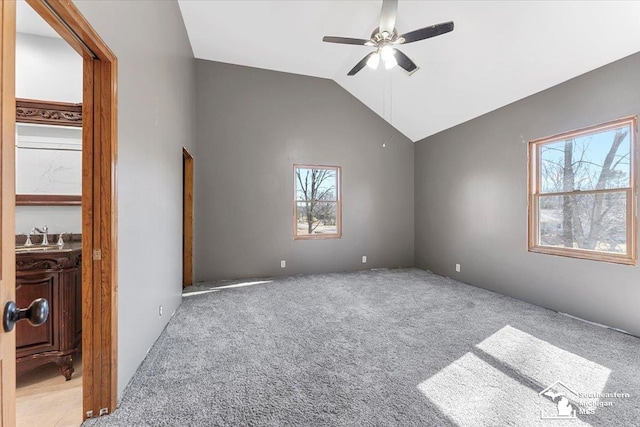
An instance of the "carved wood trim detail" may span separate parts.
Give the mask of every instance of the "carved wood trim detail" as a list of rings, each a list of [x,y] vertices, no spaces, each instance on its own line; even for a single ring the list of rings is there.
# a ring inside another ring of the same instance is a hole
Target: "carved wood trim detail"
[[[20,256],[16,257],[16,271],[53,270],[59,270],[80,267],[81,265],[81,254],[79,250],[78,252],[57,257],[45,258],[38,258],[35,256]]]
[[[25,99],[16,98],[16,121],[23,123],[47,124],[51,125],[64,126],[82,127],[82,104]]]

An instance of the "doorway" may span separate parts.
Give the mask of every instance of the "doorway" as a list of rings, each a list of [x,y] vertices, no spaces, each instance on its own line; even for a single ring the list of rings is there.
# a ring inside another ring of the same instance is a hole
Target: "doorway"
[[[117,80],[117,60],[115,56],[71,1],[53,0],[25,0],[83,59],[82,140],[82,226],[82,315],[83,419],[111,413],[115,408],[117,396],[117,289],[116,186],[117,120],[116,86]],[[6,302],[15,300],[15,204],[15,83],[16,3],[11,0],[0,0],[0,46],[3,52],[0,64],[1,157],[1,179],[0,240],[3,257],[0,269],[0,293],[3,306]],[[0,332],[0,349],[1,415],[2,425],[15,426],[15,406],[16,344],[14,332]]]
[[[50,314],[44,324],[35,326],[26,321],[15,324],[16,346],[16,426],[79,425],[82,421],[82,375],[81,352],[82,310],[81,249],[82,135],[83,59],[23,0],[16,3],[16,142],[16,209],[15,213],[16,235],[16,306],[26,307],[37,298],[44,298],[49,302]]]
[[[193,211],[194,171],[193,156],[183,147],[183,288],[193,284]]]

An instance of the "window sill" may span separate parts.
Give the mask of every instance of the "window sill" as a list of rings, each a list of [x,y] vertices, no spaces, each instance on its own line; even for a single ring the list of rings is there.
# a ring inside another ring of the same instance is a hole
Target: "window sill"
[[[637,258],[633,256],[625,254],[616,254],[599,252],[581,249],[573,249],[556,247],[542,246],[531,246],[528,250],[529,252],[566,257],[613,263],[626,265],[637,266]]]
[[[294,236],[294,240],[316,240],[335,239],[339,239],[343,238],[341,234],[333,234],[331,235],[310,235]]]

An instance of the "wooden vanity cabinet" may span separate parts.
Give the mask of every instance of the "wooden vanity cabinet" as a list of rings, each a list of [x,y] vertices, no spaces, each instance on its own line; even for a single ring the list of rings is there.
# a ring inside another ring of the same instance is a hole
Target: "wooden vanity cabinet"
[[[16,370],[18,376],[43,364],[53,362],[57,364],[66,380],[70,380],[73,373],[73,355],[80,349],[82,328],[81,297],[81,249],[41,253],[24,253],[16,255],[16,303],[18,307],[27,307],[34,299],[42,297],[48,299],[50,310],[48,320],[42,325],[35,327],[25,321],[16,323]]]

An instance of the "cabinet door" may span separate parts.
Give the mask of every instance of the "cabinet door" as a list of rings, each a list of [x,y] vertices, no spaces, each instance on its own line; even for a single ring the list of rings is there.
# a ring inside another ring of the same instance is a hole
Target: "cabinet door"
[[[46,298],[49,302],[50,312],[47,321],[42,325],[33,327],[29,322],[24,321],[16,323],[16,356],[20,357],[45,351],[57,350],[58,344],[58,339],[54,333],[57,328],[56,324],[58,317],[56,311],[58,304],[57,300],[58,288],[58,273],[43,273],[43,274],[24,277],[18,277],[16,281],[16,303],[18,307],[27,307],[34,299],[41,298]]]
[[[75,333],[74,346],[81,342],[82,336],[82,275],[81,268],[79,268],[74,272],[75,294],[75,308],[74,312]]]
[[[61,342],[60,351],[66,351],[76,347],[79,343],[81,339],[82,323],[81,306],[82,302],[81,295],[81,287],[82,283],[81,276],[81,270],[76,268],[62,270],[60,274],[60,281],[59,285],[60,291],[60,297],[62,313],[60,321],[60,328]]]

